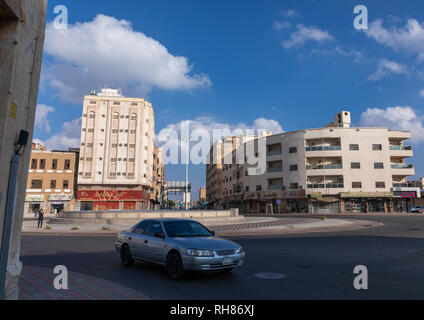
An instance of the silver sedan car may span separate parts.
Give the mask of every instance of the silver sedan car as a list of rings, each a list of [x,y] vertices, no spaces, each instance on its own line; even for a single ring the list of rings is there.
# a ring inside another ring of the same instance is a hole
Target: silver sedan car
[[[120,253],[121,261],[124,266],[131,266],[136,260],[150,262],[162,265],[166,268],[169,278],[173,280],[178,280],[182,278],[185,270],[202,271],[210,271],[221,270],[225,272],[230,272],[233,268],[242,266],[245,259],[245,253],[240,245],[233,242],[216,237],[214,232],[209,230],[201,224],[193,220],[173,219],[149,219],[140,222],[129,230],[121,232],[118,236],[115,245],[116,250]]]

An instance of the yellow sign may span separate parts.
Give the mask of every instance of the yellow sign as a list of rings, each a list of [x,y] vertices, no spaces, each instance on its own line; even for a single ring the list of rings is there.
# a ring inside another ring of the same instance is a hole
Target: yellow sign
[[[16,119],[17,117],[18,106],[14,103],[12,102],[10,114],[10,116],[12,119]]]

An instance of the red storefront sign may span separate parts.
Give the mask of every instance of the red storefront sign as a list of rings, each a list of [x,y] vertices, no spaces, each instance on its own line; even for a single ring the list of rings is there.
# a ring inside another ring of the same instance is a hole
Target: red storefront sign
[[[96,201],[101,202],[132,201],[150,201],[150,194],[144,191],[129,191],[107,190],[98,191],[94,190],[78,190],[78,201]]]

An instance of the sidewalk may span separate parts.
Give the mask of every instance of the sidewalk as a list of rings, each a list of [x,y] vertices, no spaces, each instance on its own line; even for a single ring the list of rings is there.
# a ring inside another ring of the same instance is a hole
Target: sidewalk
[[[68,290],[56,290],[54,287],[54,280],[56,276],[52,270],[46,268],[28,267],[24,266],[19,282],[19,300],[149,300],[148,298],[136,291],[114,282],[73,272],[69,272],[68,277]]]

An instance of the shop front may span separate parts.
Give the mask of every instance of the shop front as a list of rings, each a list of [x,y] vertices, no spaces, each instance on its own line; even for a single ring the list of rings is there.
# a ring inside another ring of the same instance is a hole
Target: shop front
[[[70,201],[72,200],[72,195],[59,194],[57,195],[52,195],[48,197],[49,207],[50,213],[56,213],[56,214],[69,209],[70,205]]]
[[[309,196],[309,212],[313,214],[335,214],[340,213],[341,209],[340,206],[340,198],[335,196],[323,196],[322,193],[311,193]]]
[[[389,192],[362,192],[360,193],[342,193],[341,198],[340,205],[341,213],[387,213],[393,211],[393,193]]]
[[[306,191],[303,189],[295,189],[291,190],[287,190],[283,192],[283,194],[282,199],[285,206],[284,211],[284,212],[293,213],[308,213],[308,201],[306,195]]]
[[[43,195],[27,195],[25,201],[25,212],[28,213],[36,215],[40,209],[44,209],[45,201],[45,196]]]
[[[399,213],[410,212],[412,207],[418,204],[418,199],[421,199],[421,192],[420,188],[394,188],[393,191],[394,196],[393,203],[393,211]]]
[[[150,200],[150,194],[145,191],[128,191],[110,190],[112,191],[105,190],[101,191],[85,190],[80,190],[78,193],[78,200],[80,203],[80,207],[82,211],[100,211],[123,210],[131,211],[138,210],[145,210],[149,208]]]
[[[261,210],[261,206],[260,201],[261,193],[259,192],[247,192],[244,197],[243,206],[243,212],[246,213],[258,213],[262,212]]]

